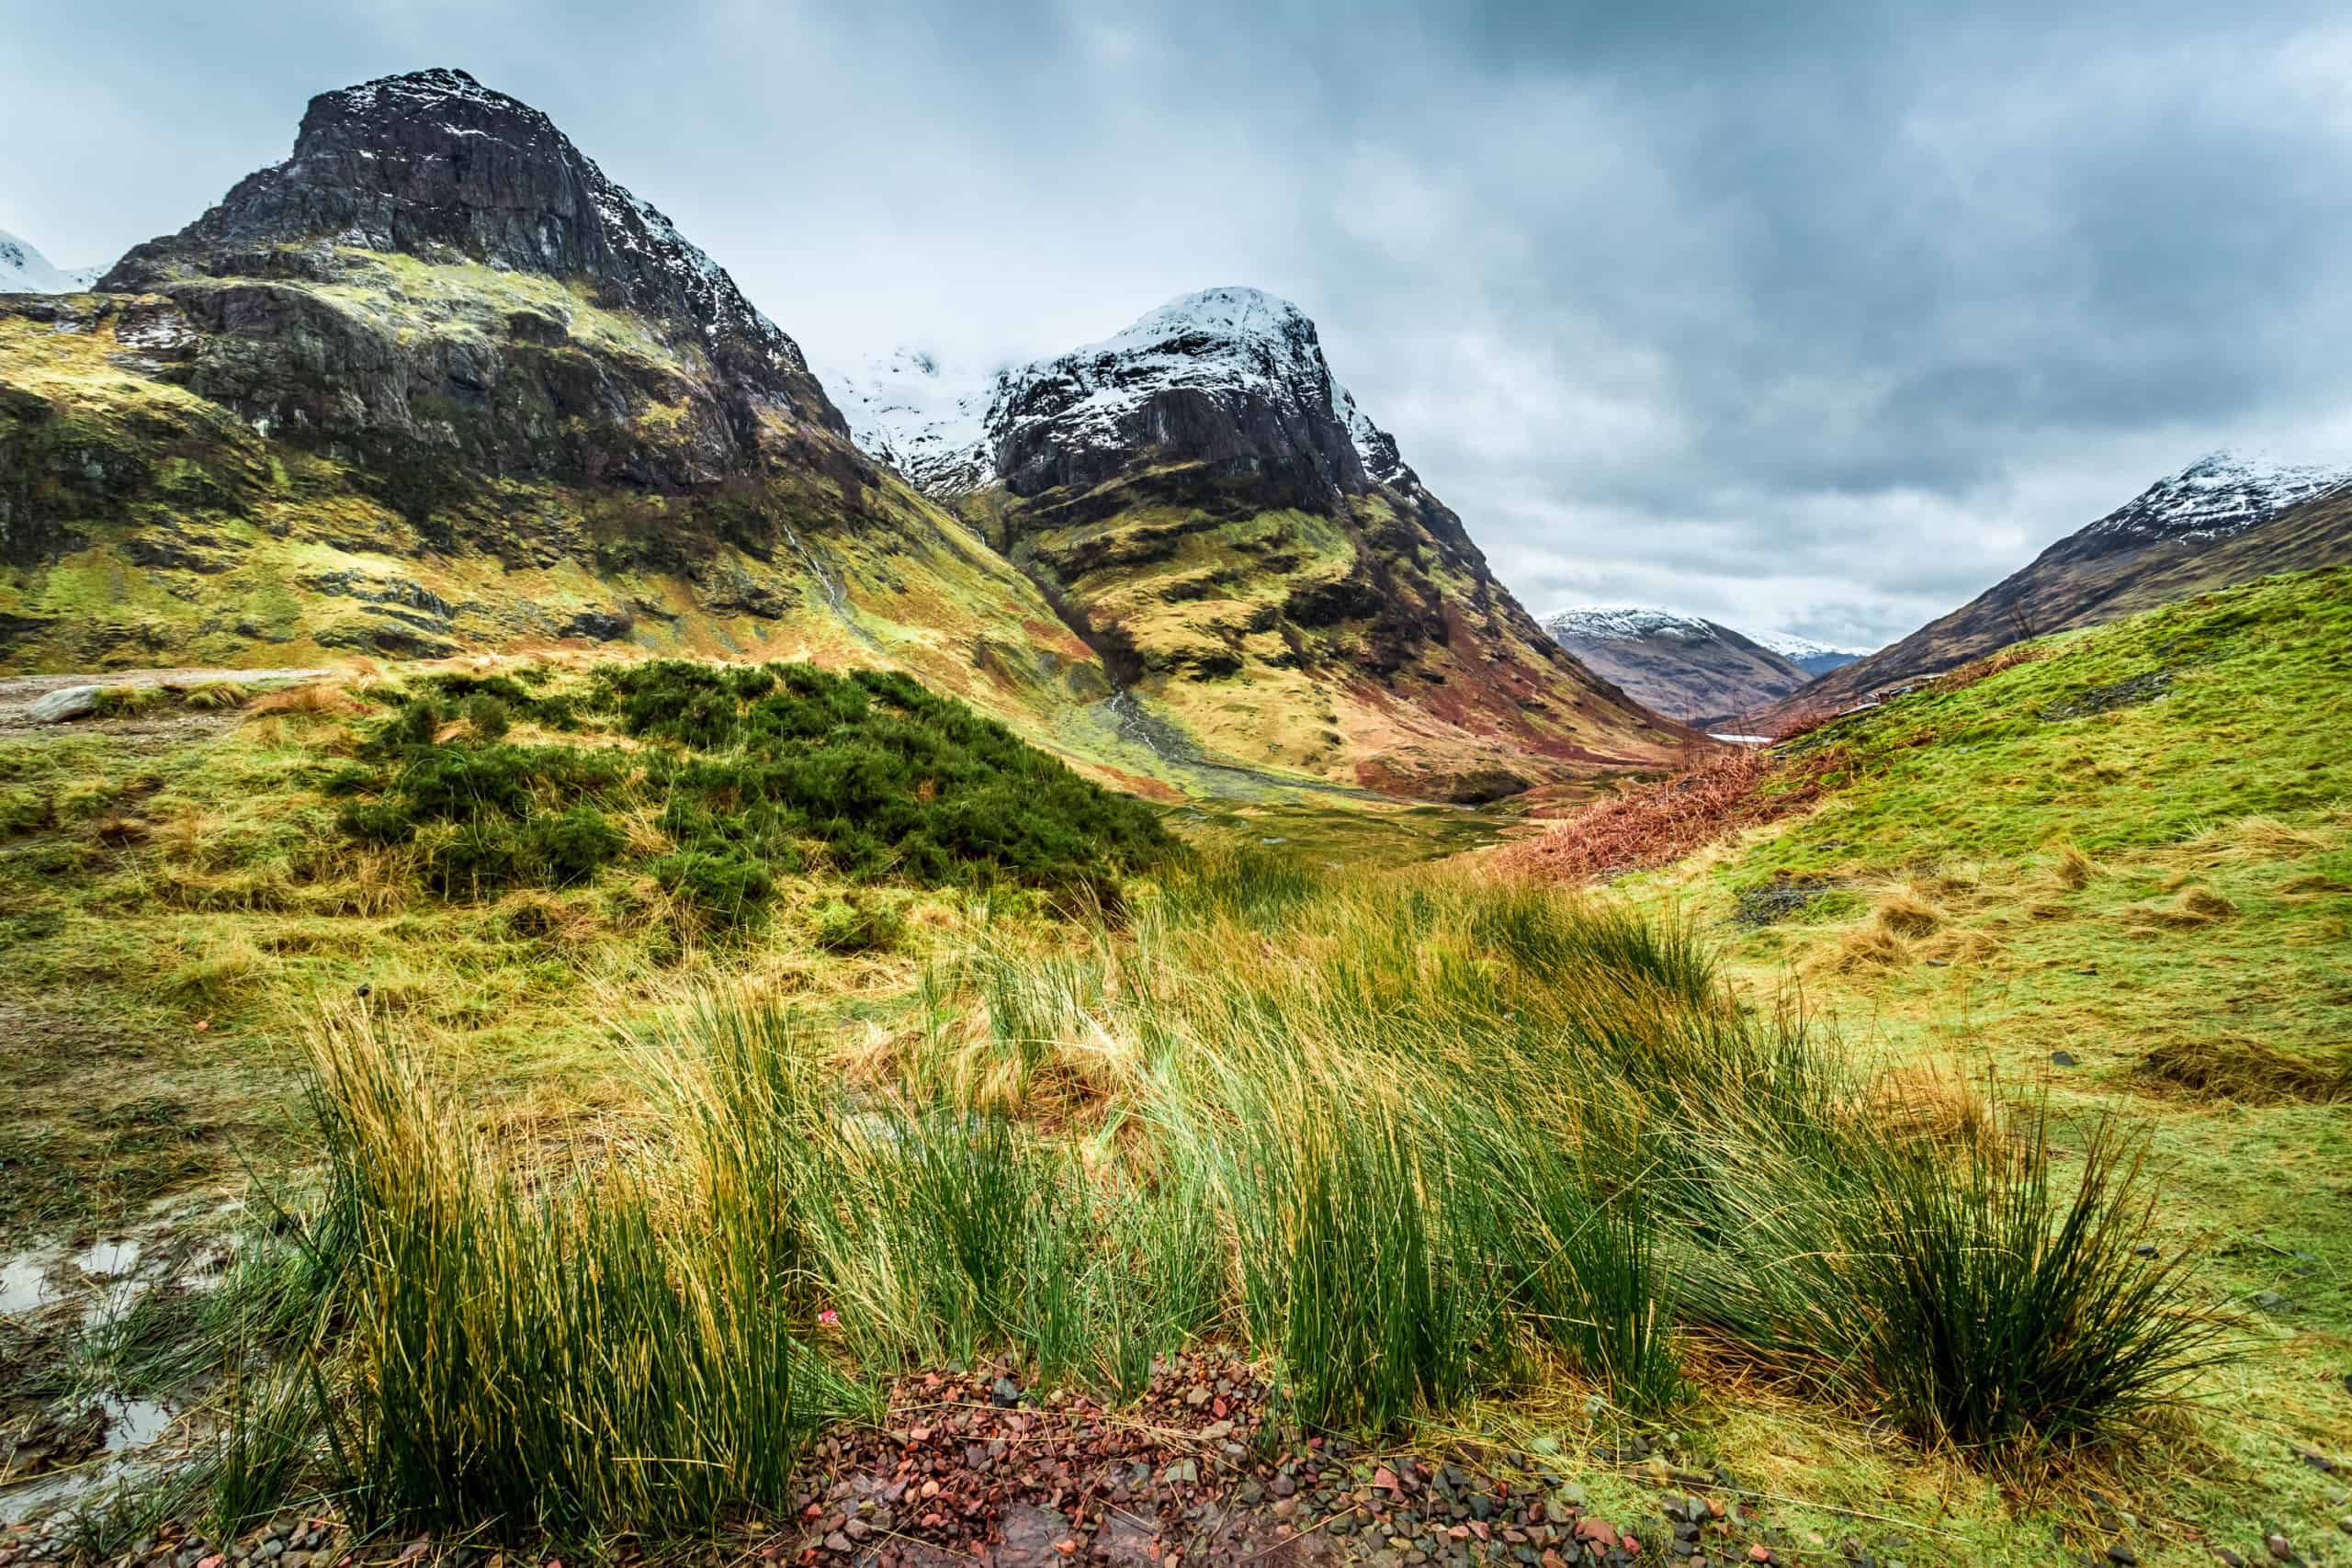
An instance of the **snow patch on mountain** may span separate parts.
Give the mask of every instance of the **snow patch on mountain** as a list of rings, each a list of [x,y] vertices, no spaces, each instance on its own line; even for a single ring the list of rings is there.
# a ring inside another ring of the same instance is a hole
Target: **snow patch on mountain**
[[[105,268],[60,269],[52,265],[37,248],[15,235],[0,230],[0,293],[73,293],[87,291]]]
[[[1838,656],[1858,659],[1875,650],[1828,645],[1813,639],[1788,634],[1763,634],[1752,636],[1751,639],[1770,651],[1794,661],[1826,656]]]
[[[1257,288],[1224,286],[1178,297],[1103,340],[978,377],[944,371],[932,356],[902,349],[863,368],[827,374],[863,449],[900,468],[921,489],[941,495],[970,491],[998,481],[997,456],[1023,420],[1050,419],[1068,441],[1115,445],[1123,420],[1154,395],[1174,389],[1259,396],[1281,408],[1333,419],[1344,428],[1366,473],[1378,483],[1411,482],[1393,438],[1375,425],[1329,372],[1312,321],[1294,304]],[[1050,399],[1030,395],[1048,384],[1057,389]]]
[[[1593,642],[1634,640],[1663,636],[1691,642],[1713,641],[1721,628],[1703,618],[1683,615],[1656,606],[1596,604],[1566,608],[1543,618],[1540,624],[1557,639],[1572,638]]]
[[[2136,543],[2165,539],[2219,540],[2243,533],[2306,501],[2352,483],[2352,468],[2280,465],[2259,456],[2223,452],[2211,453],[2174,475],[2159,480],[2130,502],[2082,530],[2079,537],[2107,544]]]
[[[921,490],[934,494],[960,493],[985,487],[995,476],[987,457],[986,418],[994,386],[994,373],[944,367],[935,355],[904,346],[857,368],[819,367],[819,377],[849,424],[853,438],[866,454],[896,468]]]

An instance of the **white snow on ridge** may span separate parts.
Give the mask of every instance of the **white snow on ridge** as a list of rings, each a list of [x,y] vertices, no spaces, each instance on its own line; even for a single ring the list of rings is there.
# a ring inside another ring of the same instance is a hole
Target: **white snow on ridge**
[[[1786,634],[1752,635],[1751,639],[1770,651],[1792,660],[1834,655],[1861,658],[1875,649],[1832,646],[1801,637]]]
[[[849,423],[854,440],[867,455],[894,466],[920,489],[932,493],[958,493],[982,488],[994,479],[985,421],[995,379],[988,374],[944,370],[934,355],[903,347],[858,369],[820,368],[820,379]]]
[[[1544,618],[1540,624],[1555,637],[1572,637],[1590,641],[1634,640],[1654,636],[1668,636],[1690,642],[1714,640],[1719,630],[1715,624],[1700,617],[1683,615],[1655,606],[1599,604],[1569,607]]]
[[[103,266],[67,270],[55,267],[38,249],[15,235],[0,230],[0,293],[72,293],[86,291],[106,270]]]
[[[1175,388],[1253,394],[1301,412],[1335,419],[1345,428],[1368,474],[1380,482],[1396,482],[1406,471],[1394,446],[1329,373],[1312,321],[1295,305],[1256,288],[1225,286],[1171,299],[1104,340],[985,375],[944,371],[930,356],[903,349],[864,368],[824,375],[864,450],[901,468],[920,488],[938,494],[973,491],[996,481],[995,454],[1019,418],[1048,418],[1073,441],[1114,442],[1122,419],[1153,395]],[[1048,385],[1058,394],[1044,400],[1032,395]],[[1016,416],[1018,405],[1041,411]]]
[[[2153,485],[2129,503],[2081,530],[2081,536],[2094,538],[2216,540],[2230,537],[2267,521],[2293,506],[2352,482],[2352,468],[2278,465],[2262,457],[2215,451]]]

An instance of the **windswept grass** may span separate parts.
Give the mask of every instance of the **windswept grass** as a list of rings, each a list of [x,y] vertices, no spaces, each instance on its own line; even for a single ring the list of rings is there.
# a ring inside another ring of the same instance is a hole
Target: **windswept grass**
[[[1136,907],[1132,931],[1047,954],[984,950],[931,977],[921,1028],[888,1052],[847,1048],[798,1012],[744,993],[687,1006],[641,1055],[654,1116],[613,1125],[569,1155],[491,1144],[365,1013],[340,1014],[319,1035],[315,1082],[333,1175],[317,1245],[335,1264],[345,1371],[335,1405],[354,1468],[379,1508],[447,1521],[698,1529],[777,1502],[807,1413],[795,1403],[811,1367],[871,1378],[1011,1351],[1039,1379],[1135,1393],[1156,1357],[1206,1337],[1237,1341],[1276,1365],[1295,1417],[1315,1427],[1380,1431],[1569,1372],[1635,1418],[1684,1398],[1694,1340],[1994,1461],[2103,1440],[2171,1399],[2222,1344],[2178,1265],[2134,1257],[2149,1194],[2126,1145],[2102,1139],[2078,1179],[2052,1168],[2036,1109],[2007,1112],[1997,1133],[1956,1138],[1936,1118],[1890,1118],[1871,1081],[1788,1017],[1736,1004],[1690,931],[1548,890],[1436,874],[1322,877],[1246,860],[1211,862]]]

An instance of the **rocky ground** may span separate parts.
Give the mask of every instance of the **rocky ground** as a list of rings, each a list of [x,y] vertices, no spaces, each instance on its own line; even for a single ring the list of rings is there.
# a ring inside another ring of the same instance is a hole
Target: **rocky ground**
[[[895,1384],[882,1425],[839,1428],[818,1440],[805,1460],[792,1518],[752,1522],[708,1545],[618,1551],[620,1560],[719,1559],[733,1564],[1057,1564],[1301,1563],[1602,1565],[1808,1562],[1898,1565],[1906,1538],[1876,1529],[1871,1541],[1794,1535],[1771,1522],[1767,1499],[1722,1469],[1686,1470],[1644,1442],[1583,1456],[1402,1451],[1297,1431],[1276,1419],[1262,1372],[1242,1363],[1191,1357],[1161,1367],[1138,1402],[1114,1409],[1081,1393],[1023,1389],[1006,1369],[912,1375]],[[563,1547],[501,1551],[484,1540],[360,1532],[329,1510],[282,1517],[228,1540],[179,1526],[160,1527],[114,1560],[143,1568],[336,1568],[409,1563],[560,1568]],[[65,1520],[27,1523],[0,1537],[0,1568],[68,1561],[85,1545]],[[1600,1509],[1572,1474],[1636,1483],[1656,1494],[1646,1512]]]

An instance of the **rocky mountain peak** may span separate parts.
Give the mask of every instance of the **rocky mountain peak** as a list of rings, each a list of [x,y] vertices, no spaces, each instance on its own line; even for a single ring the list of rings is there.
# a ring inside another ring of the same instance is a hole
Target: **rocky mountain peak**
[[[2053,548],[2072,554],[2098,554],[2165,539],[2216,541],[2241,534],[2302,502],[2352,482],[2352,468],[2280,465],[2258,457],[2219,451],[2203,457],[2178,472],[2158,480],[2131,502],[2083,529]]]
[[[724,269],[683,237],[670,219],[608,178],[543,112],[456,69],[434,69],[390,76],[319,95],[309,103],[288,159],[248,176],[187,230],[134,249],[100,281],[107,290],[149,290],[188,273],[266,275],[300,265],[283,254],[286,248],[321,245],[413,254],[428,260],[471,260],[514,271],[589,281],[605,303],[693,328],[723,368],[780,400],[808,403],[805,359],[793,341],[751,305]],[[839,418],[825,407],[808,410],[832,425]]]
[[[1265,481],[1292,501],[1320,505],[1381,484],[1411,491],[1419,481],[1399,457],[1395,441],[1368,419],[1329,369],[1313,321],[1290,301],[1253,288],[1220,286],[1172,299],[1109,337],[962,384],[943,378],[930,356],[907,353],[830,380],[848,392],[859,442],[936,495],[965,494],[1000,482],[1018,495],[1101,484],[1148,450],[1167,460],[1200,462],[1217,474]]]

